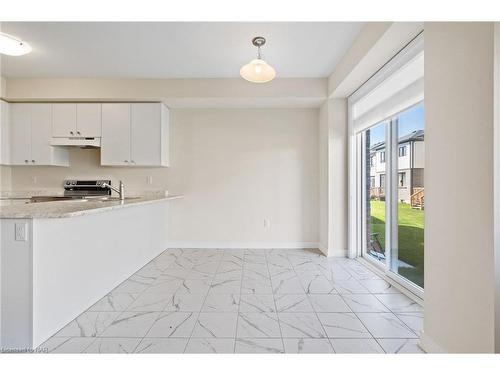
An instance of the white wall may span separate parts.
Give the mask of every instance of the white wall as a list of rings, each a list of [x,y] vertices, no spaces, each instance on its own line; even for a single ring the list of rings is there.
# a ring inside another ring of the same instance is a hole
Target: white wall
[[[320,249],[329,256],[347,256],[347,232],[348,228],[347,209],[347,119],[347,103],[345,99],[332,99],[324,103],[319,112],[319,235]]]
[[[500,23],[496,22],[494,28],[495,28],[494,45],[495,62],[494,67],[494,218],[495,228],[498,228],[500,221]],[[500,353],[500,230],[494,230],[495,276],[495,353]]]
[[[0,191],[9,191],[11,188],[11,168],[7,166],[0,166]]]
[[[7,99],[14,101],[55,101],[80,101],[84,100],[113,101],[162,101],[171,108],[317,108],[326,100],[328,83],[326,78],[278,78],[263,85],[257,85],[239,78],[211,79],[118,79],[84,78],[8,78],[6,83]]]
[[[173,193],[185,194],[184,199],[171,203],[170,239],[179,245],[188,246],[280,246],[315,245],[318,241],[318,109],[237,109],[187,110],[171,110],[171,168],[127,168],[99,167],[99,150],[72,149],[70,156],[71,167],[12,167],[12,190],[35,190],[49,188],[60,188],[64,178],[110,177],[115,181],[123,179],[127,190],[150,190],[167,189]],[[270,219],[270,228],[264,228],[264,219]],[[146,184],[148,175],[153,177],[152,185]],[[34,177],[38,183],[33,184]]]
[[[432,351],[461,352],[494,352],[494,344],[493,174],[493,23],[425,23],[426,166],[425,171],[426,206],[425,239],[425,306],[424,333],[421,341],[425,349]]]
[[[423,30],[423,24],[419,22],[368,22],[363,28],[351,47],[338,64],[334,71],[330,76],[328,80],[328,92],[330,97],[337,98],[344,98],[350,95],[356,90],[370,77],[405,46],[405,45]]]
[[[329,185],[328,181],[329,171],[329,106],[327,101],[320,107],[318,117],[319,115],[318,144],[318,152],[319,162],[318,166],[319,200],[319,206],[318,211],[319,215],[318,222],[319,247],[322,252],[328,254],[329,236]]]

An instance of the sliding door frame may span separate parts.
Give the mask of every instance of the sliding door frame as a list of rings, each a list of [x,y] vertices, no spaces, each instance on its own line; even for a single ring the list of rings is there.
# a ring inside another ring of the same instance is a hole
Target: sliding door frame
[[[398,261],[398,115],[414,107],[423,104],[419,102],[380,122],[385,122],[386,162],[385,194],[386,198],[385,217],[385,251],[386,257],[383,263],[366,254],[366,242],[364,236],[366,232],[365,208],[364,203],[366,199],[366,170],[364,150],[364,131],[371,127],[350,134],[349,139],[349,203],[349,224],[349,257],[354,258],[359,257],[380,271],[389,279],[421,299],[424,295],[424,289],[403,277],[392,269],[392,262]]]
[[[397,255],[398,243],[398,149],[398,122],[397,117],[403,112],[422,103],[423,99],[416,103],[408,103],[407,108],[398,108],[397,113],[387,113],[387,117],[367,126],[357,128],[354,123],[353,108],[354,104],[371,92],[411,60],[422,52],[424,43],[423,32],[411,41],[348,98],[348,187],[349,191],[348,200],[348,210],[349,214],[348,225],[348,257],[353,258],[359,257],[380,271],[386,280],[400,287],[421,299],[424,295],[424,289],[415,284],[391,270],[391,263]],[[365,185],[362,160],[363,138],[363,131],[382,122],[386,122],[386,176],[385,180],[386,198],[386,227],[386,257],[385,262],[381,262],[369,256],[364,256],[363,232],[366,228],[363,212],[363,198],[367,192],[359,193]]]

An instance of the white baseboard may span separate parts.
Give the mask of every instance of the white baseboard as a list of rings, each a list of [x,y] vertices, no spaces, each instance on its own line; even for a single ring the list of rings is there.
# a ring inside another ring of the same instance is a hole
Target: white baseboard
[[[347,257],[348,251],[347,249],[330,249],[327,256],[330,257]]]
[[[421,331],[419,343],[420,348],[423,350],[427,353],[447,353],[447,351],[445,350],[433,340],[423,331]]]
[[[318,249],[326,256],[328,256],[328,247],[324,244],[322,243],[318,243]]]
[[[329,249],[325,244],[319,243],[318,248],[325,256],[330,257],[347,257],[348,251],[345,249]]]
[[[176,248],[213,249],[318,249],[318,242],[200,242],[178,241],[174,241],[168,243],[168,248]]]

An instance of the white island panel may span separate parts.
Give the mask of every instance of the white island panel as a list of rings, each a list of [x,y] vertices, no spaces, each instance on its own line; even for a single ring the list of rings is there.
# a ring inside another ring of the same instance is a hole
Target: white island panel
[[[32,236],[24,246],[32,254],[26,254],[16,261],[15,242],[7,240],[6,247],[2,246],[2,347],[35,348],[88,308],[123,281],[167,248],[167,216],[168,200],[161,200],[153,203],[129,206],[125,209],[103,211],[92,214],[63,218],[35,219],[27,220],[32,228]],[[15,271],[25,279],[32,277],[32,286],[27,298],[15,298],[7,286],[11,286]],[[24,221],[17,219],[10,219],[2,221],[2,231],[12,233],[16,222]],[[26,316],[31,317],[31,328],[26,326]],[[5,324],[11,327],[25,327],[21,330],[5,328]]]

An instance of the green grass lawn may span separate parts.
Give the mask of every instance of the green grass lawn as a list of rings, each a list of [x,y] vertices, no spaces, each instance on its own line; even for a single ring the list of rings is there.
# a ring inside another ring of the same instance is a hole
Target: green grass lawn
[[[424,211],[416,209],[412,209],[409,204],[400,203],[398,206],[398,258],[402,261],[414,267],[415,268],[400,268],[399,273],[421,287],[423,287],[424,254]],[[379,233],[378,237],[382,246],[385,247],[385,202],[381,201],[371,200],[371,217],[372,223],[371,227],[372,233]]]

